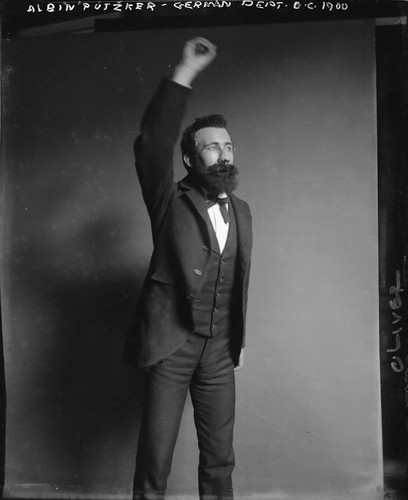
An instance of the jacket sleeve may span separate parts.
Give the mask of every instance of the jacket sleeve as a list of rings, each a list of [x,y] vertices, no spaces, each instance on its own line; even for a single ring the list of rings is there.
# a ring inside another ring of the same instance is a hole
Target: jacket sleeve
[[[173,157],[174,147],[178,137],[187,102],[191,89],[182,86],[168,79],[163,78],[159,87],[149,104],[143,116],[141,124],[141,134],[137,137],[134,147],[136,162],[136,167],[143,195],[152,223],[153,234],[160,227],[169,201],[175,188],[174,180]]]

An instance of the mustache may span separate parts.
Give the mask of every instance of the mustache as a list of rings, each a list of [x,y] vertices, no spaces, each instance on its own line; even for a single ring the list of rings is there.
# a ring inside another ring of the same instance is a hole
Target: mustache
[[[227,176],[233,176],[237,174],[238,172],[237,168],[232,164],[227,163],[223,162],[218,162],[208,167],[207,166],[206,175],[212,176],[213,175],[224,174]]]

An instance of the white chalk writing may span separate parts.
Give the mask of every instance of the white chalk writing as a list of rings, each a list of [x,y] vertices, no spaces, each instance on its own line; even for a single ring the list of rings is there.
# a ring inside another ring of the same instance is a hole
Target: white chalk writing
[[[173,6],[178,10],[185,9],[190,9],[211,8],[220,8],[231,7],[231,1],[185,1],[183,2],[174,2]]]
[[[47,13],[70,12],[77,10],[84,12],[88,11],[105,12],[111,11],[116,12],[134,11],[141,10],[151,11],[155,10],[157,3],[155,2],[113,2],[95,1],[93,2],[82,2],[72,3],[66,2],[42,3],[30,4],[27,9],[27,13]]]
[[[396,356],[393,356],[393,360],[391,363],[392,370],[398,373],[402,372],[404,369],[404,365],[400,357]]]
[[[142,11],[150,12],[160,8],[173,8],[177,10],[220,9],[226,9],[239,7],[244,8],[286,10],[298,11],[302,10],[309,11],[324,11],[328,12],[341,11],[346,11],[349,7],[349,2],[330,2],[320,1],[308,2],[294,1],[250,0],[232,1],[220,0],[210,1],[192,0],[161,2],[139,1],[124,1],[120,0],[114,1],[101,0],[75,1],[57,1],[49,2],[46,1],[28,4],[27,13],[63,13],[75,11],[92,12],[119,12]]]
[[[394,296],[388,301],[389,306],[392,311],[392,324],[396,325],[402,321],[403,316],[394,312],[402,307],[403,303],[401,295],[404,290],[401,285],[401,273],[398,269],[395,274],[396,284],[389,287],[389,293]],[[402,346],[401,339],[401,333],[404,331],[402,326],[390,332],[395,336],[394,342],[395,346],[391,347],[386,350],[387,353],[395,353],[400,351]],[[404,370],[404,363],[400,356],[392,356],[391,368],[396,372],[399,373]]]

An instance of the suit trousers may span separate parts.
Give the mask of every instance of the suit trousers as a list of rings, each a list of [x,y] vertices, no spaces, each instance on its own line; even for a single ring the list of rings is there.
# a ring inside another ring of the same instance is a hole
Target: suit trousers
[[[233,445],[233,431],[235,416],[235,384],[234,365],[230,350],[230,338],[229,331],[210,338],[194,334],[174,353],[166,359],[151,367],[146,371],[144,406],[137,455],[134,481],[133,500],[164,500],[178,433],[188,391],[190,391],[194,412],[194,420],[197,434],[199,451],[198,482],[200,500],[224,500],[233,498],[231,475],[235,464]]]

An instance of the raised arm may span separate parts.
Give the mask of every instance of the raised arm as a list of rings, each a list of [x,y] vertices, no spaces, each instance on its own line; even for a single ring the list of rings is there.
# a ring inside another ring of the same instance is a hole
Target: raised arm
[[[136,139],[135,146],[136,167],[145,202],[151,218],[153,227],[157,229],[160,225],[174,188],[173,171],[173,152],[179,133],[187,102],[188,96],[191,90],[191,84],[198,74],[212,62],[216,55],[216,48],[212,43],[200,37],[187,41],[183,49],[182,56],[170,79],[164,79],[146,109],[141,124],[141,135]]]

